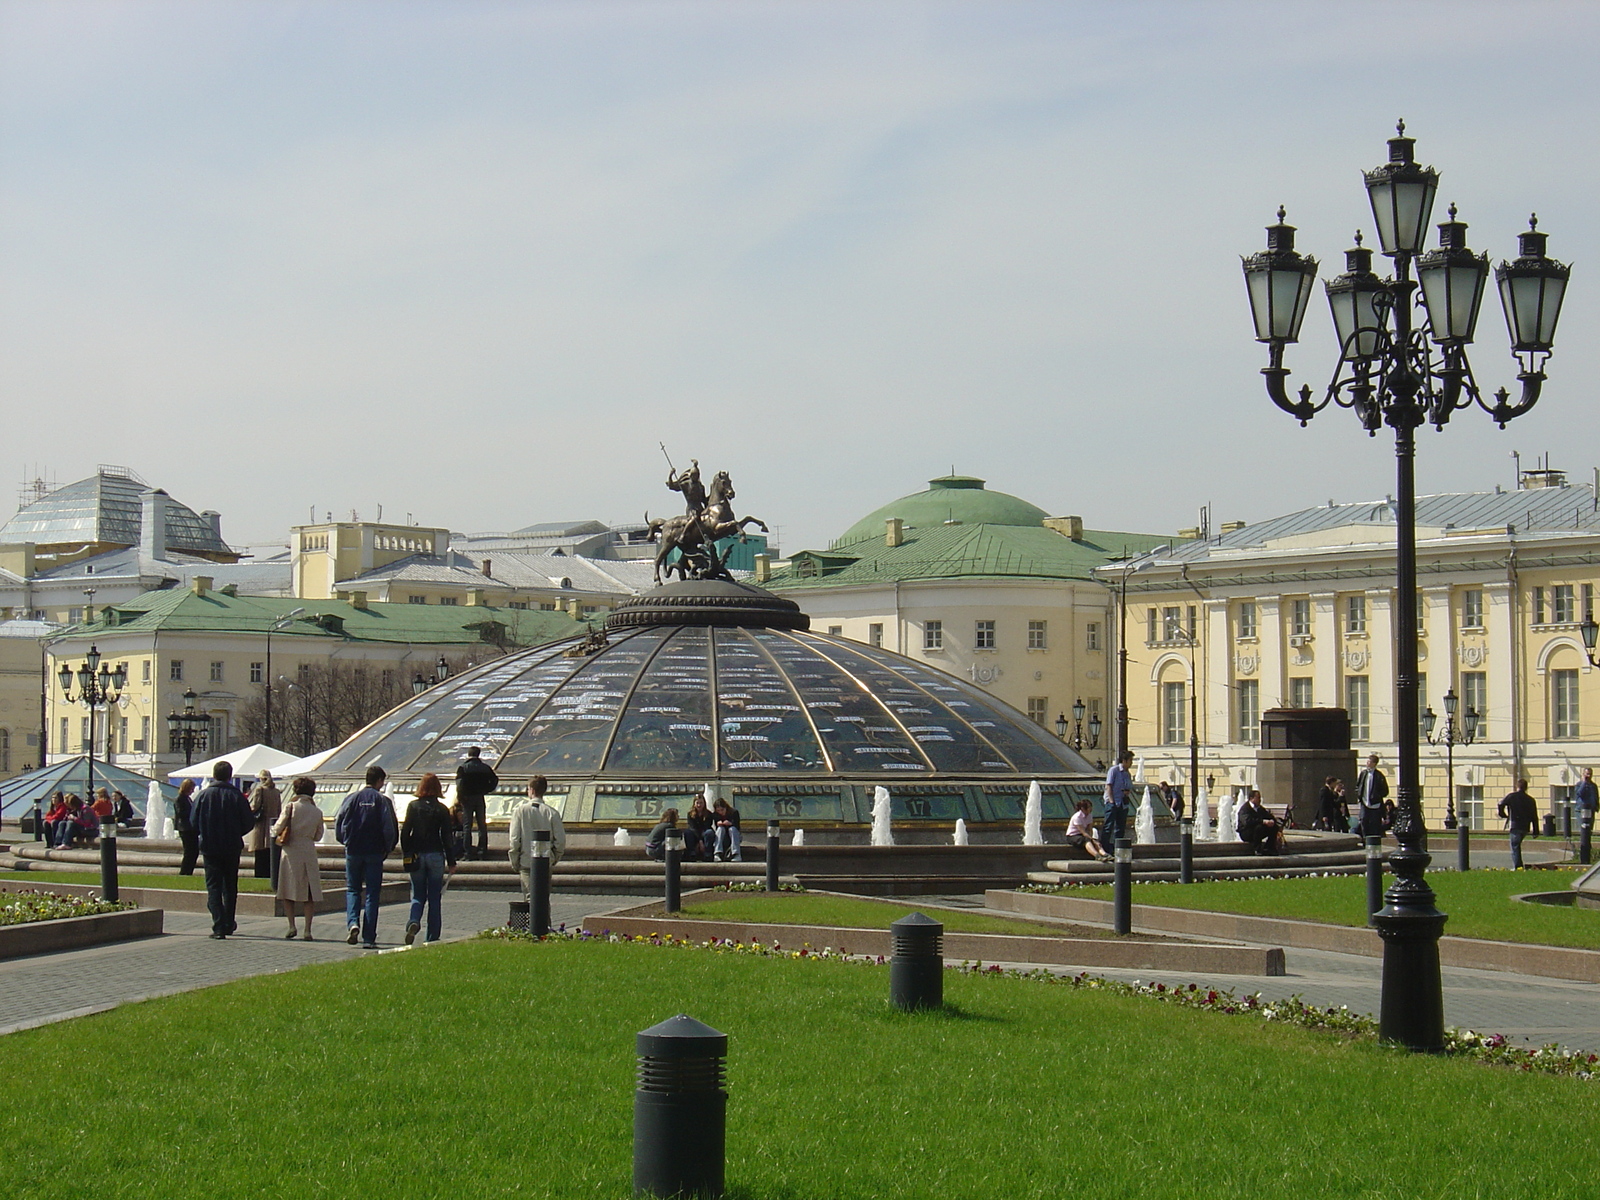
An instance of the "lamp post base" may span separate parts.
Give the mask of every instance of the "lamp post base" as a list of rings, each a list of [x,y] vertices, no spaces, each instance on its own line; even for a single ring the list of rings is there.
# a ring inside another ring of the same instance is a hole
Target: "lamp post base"
[[[1385,906],[1370,918],[1383,940],[1382,994],[1380,1016],[1380,1037],[1401,1043],[1413,1051],[1436,1052],[1444,1047],[1444,1019],[1438,942],[1448,917],[1435,908],[1435,895],[1422,875],[1432,858],[1424,851],[1403,847],[1390,856],[1389,865],[1397,877],[1384,896]]]

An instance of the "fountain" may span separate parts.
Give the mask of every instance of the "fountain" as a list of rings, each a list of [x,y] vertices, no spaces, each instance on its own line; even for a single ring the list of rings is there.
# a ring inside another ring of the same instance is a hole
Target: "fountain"
[[[1156,843],[1155,819],[1152,794],[1150,787],[1146,785],[1136,818],[1135,831],[1135,839],[1138,844],[1152,844]]]
[[[804,828],[797,828],[794,831],[791,841],[791,845],[795,847],[803,847],[805,844]]]
[[[1236,801],[1233,814],[1233,841],[1243,841],[1239,831],[1242,818],[1242,814],[1248,798],[1248,789],[1241,788]]]
[[[1192,837],[1194,841],[1205,841],[1210,839],[1211,829],[1209,811],[1209,800],[1208,789],[1202,786],[1195,797],[1194,821]]]
[[[631,837],[627,829],[619,826],[615,831],[613,835],[613,845],[616,847],[631,847]]]
[[[954,844],[958,846],[964,846],[969,845],[969,839],[966,824],[963,818],[957,818],[954,829]]]
[[[152,780],[148,786],[145,816],[145,835],[147,839],[169,839],[173,834],[167,814],[167,804],[158,781]]]
[[[888,789],[880,785],[875,788],[872,815],[871,846],[894,846],[891,824],[891,798]]]
[[[1042,793],[1039,782],[1035,780],[1030,783],[1026,798],[1023,843],[1029,846],[1038,846],[1046,844],[1042,828]]]
[[[1236,840],[1236,834],[1234,818],[1234,797],[1232,791],[1224,793],[1218,805],[1216,842],[1230,842]]]

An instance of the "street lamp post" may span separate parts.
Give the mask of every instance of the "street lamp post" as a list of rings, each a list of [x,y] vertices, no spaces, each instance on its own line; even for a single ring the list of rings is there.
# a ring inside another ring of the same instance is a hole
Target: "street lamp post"
[[[181,747],[185,756],[185,767],[192,765],[193,750],[205,746],[211,721],[206,714],[197,712],[195,706],[197,695],[192,689],[187,689],[183,697],[185,705],[183,712],[170,712],[166,719],[172,741]]]
[[[1073,733],[1070,742],[1075,751],[1081,751],[1085,746],[1084,731],[1084,719],[1087,709],[1080,697],[1071,708]],[[1088,747],[1092,749],[1097,748],[1102,725],[1098,713],[1093,713],[1089,719],[1089,732]],[[1068,720],[1065,714],[1058,714],[1055,724],[1058,737],[1062,742],[1068,742]]]
[[[1242,262],[1258,341],[1269,345],[1269,364],[1262,372],[1271,401],[1304,424],[1332,402],[1351,409],[1371,436],[1385,423],[1395,430],[1397,463],[1395,656],[1396,666],[1397,815],[1394,830],[1400,847],[1389,859],[1396,878],[1374,920],[1385,943],[1380,1035],[1418,1050],[1436,1050],[1443,1045],[1443,1009],[1437,945],[1445,920],[1423,875],[1429,858],[1420,807],[1419,782],[1414,433],[1425,422],[1441,430],[1454,412],[1475,402],[1500,426],[1533,408],[1539,397],[1570,268],[1545,256],[1546,237],[1533,220],[1519,239],[1519,257],[1495,270],[1522,391],[1515,404],[1504,387],[1486,401],[1466,360],[1489,272],[1488,257],[1470,252],[1453,204],[1436,250],[1422,252],[1440,177],[1434,169],[1417,164],[1402,122],[1388,144],[1390,161],[1364,175],[1383,255],[1393,260],[1393,278],[1381,278],[1371,270],[1373,252],[1359,244],[1346,255],[1346,272],[1325,285],[1341,351],[1332,379],[1320,401],[1307,384],[1290,398],[1284,348],[1297,340],[1317,269],[1316,260],[1294,251],[1294,229],[1279,218],[1268,230],[1268,248]]]
[[[305,610],[303,606],[294,609],[269,625],[266,634],[265,677],[265,720],[264,743],[269,746],[273,746],[272,696],[273,688],[272,655],[272,634],[288,628]]]
[[[1423,713],[1421,719],[1422,732],[1431,744],[1445,744],[1447,754],[1447,812],[1444,822],[1445,828],[1457,830],[1457,871],[1468,871],[1470,864],[1470,826],[1465,812],[1457,812],[1454,803],[1453,749],[1456,744],[1470,745],[1475,739],[1479,718],[1476,708],[1468,707],[1459,726],[1456,720],[1459,701],[1452,687],[1443,698],[1446,713],[1444,725],[1437,737],[1433,736],[1438,717],[1429,706]]]
[[[91,804],[94,798],[95,728],[95,715],[97,708],[104,707],[108,710],[107,728],[109,729],[109,707],[118,700],[127,682],[126,665],[120,664],[114,669],[102,661],[102,657],[96,646],[92,645],[83,663],[74,674],[70,664],[63,662],[57,675],[66,704],[81,703],[88,709],[88,736],[86,745],[87,769],[87,799]],[[75,674],[79,695],[71,695]]]

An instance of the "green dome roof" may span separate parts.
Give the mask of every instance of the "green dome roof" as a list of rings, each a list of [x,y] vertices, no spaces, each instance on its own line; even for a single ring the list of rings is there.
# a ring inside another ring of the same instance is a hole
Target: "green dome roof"
[[[970,476],[950,475],[930,480],[928,489],[899,499],[875,510],[851,526],[834,544],[838,546],[885,537],[885,520],[898,516],[908,528],[940,526],[948,522],[1040,527],[1050,514],[1036,506],[1012,495],[986,489],[984,480]]]

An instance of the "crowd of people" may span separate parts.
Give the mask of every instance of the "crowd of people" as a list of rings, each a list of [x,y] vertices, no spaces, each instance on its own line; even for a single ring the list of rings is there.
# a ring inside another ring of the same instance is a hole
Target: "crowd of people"
[[[709,808],[703,795],[695,798],[684,821],[683,830],[678,830],[679,814],[677,808],[667,808],[647,839],[645,849],[647,856],[658,861],[664,859],[669,836],[683,835],[682,861],[742,861],[742,838],[740,814],[726,799],[718,798]]]
[[[91,847],[98,844],[102,823],[109,823],[126,826],[136,819],[136,813],[130,800],[118,789],[96,788],[93,800],[87,803],[75,793],[55,792],[50,807],[43,815],[44,841],[53,848]]]

